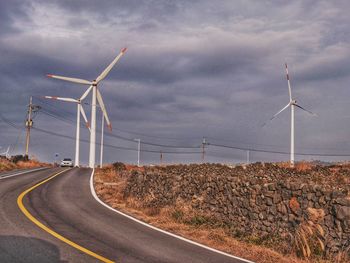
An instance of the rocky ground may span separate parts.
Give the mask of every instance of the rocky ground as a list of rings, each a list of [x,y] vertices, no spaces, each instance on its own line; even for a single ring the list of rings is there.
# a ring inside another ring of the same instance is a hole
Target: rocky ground
[[[237,255],[259,262],[297,262],[296,256],[311,259],[311,261],[346,262],[349,248],[350,204],[348,197],[350,166],[332,166],[328,167],[314,166],[304,163],[293,169],[287,168],[280,164],[255,164],[247,166],[229,167],[225,165],[214,164],[192,165],[180,165],[138,168],[118,163],[97,172],[95,184],[97,192],[103,200],[114,207],[125,211],[161,227]],[[247,256],[247,246],[250,252]],[[199,237],[196,233],[202,233]]]

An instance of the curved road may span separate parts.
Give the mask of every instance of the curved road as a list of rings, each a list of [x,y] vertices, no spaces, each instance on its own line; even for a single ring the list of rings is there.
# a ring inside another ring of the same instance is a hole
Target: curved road
[[[151,263],[162,262],[182,262],[205,263],[210,262],[231,263],[246,262],[241,260],[222,255],[151,229],[114,212],[99,204],[92,196],[89,184],[91,169],[82,169],[74,168],[66,171],[37,187],[23,197],[23,205],[34,218],[60,235],[93,252],[112,261],[124,263],[131,262],[147,262]],[[0,262],[48,262],[53,263],[74,262],[100,262],[99,260],[78,250],[72,246],[56,238],[37,226],[24,215],[17,205],[17,199],[20,194],[34,185],[64,169],[60,168],[54,168],[29,173],[0,180]]]

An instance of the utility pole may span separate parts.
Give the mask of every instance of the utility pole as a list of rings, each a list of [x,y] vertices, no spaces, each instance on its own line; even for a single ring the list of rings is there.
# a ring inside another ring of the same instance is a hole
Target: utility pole
[[[133,139],[138,142],[138,155],[137,164],[139,168],[140,166],[140,153],[141,139]]]
[[[247,165],[251,164],[250,163],[250,150],[247,150]]]
[[[206,139],[207,138],[203,137],[202,144],[202,161],[204,164],[205,156],[205,145],[207,144]]]
[[[28,159],[29,152],[30,134],[30,130],[33,124],[32,117],[32,112],[33,108],[32,101],[32,97],[30,97],[30,101],[28,107],[28,111],[26,123],[26,140],[25,151],[25,155]]]
[[[41,107],[37,105],[33,105],[32,101],[32,97],[31,95],[28,107],[26,123],[25,122],[26,128],[26,138],[25,151],[25,155],[28,159],[29,155],[29,151],[30,137],[30,131],[33,126],[33,113],[37,112]]]
[[[163,162],[163,154],[161,150],[160,152],[160,162],[161,166]]]

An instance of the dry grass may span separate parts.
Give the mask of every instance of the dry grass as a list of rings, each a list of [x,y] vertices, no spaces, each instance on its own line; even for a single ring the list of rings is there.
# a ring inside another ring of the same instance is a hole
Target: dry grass
[[[132,170],[136,171],[140,171],[141,172],[145,171],[145,168],[143,166],[139,167],[134,165],[126,164],[125,167],[126,165],[126,170],[128,171],[132,171]]]
[[[16,163],[14,163],[6,159],[0,159],[0,172],[10,171],[16,169],[29,169],[33,168],[49,166],[49,164],[43,163],[40,162],[34,159],[33,160],[25,161],[20,161]]]
[[[301,161],[296,163],[295,162],[294,169],[296,169],[298,171],[302,172],[310,170],[315,167],[315,165],[309,162],[305,161]],[[290,163],[291,162],[279,162],[275,164],[282,168],[291,168]]]
[[[294,244],[299,255],[305,258],[317,257],[321,258],[324,254],[325,249],[324,238],[324,231],[322,227],[318,224],[316,224],[311,221],[306,221],[299,225],[298,229],[296,231],[294,238]]]
[[[0,159],[0,172],[14,170],[12,169],[16,169],[16,164],[13,163],[6,159]]]
[[[49,166],[50,164],[40,162],[37,160],[34,159],[32,160],[27,161],[23,162],[25,161],[20,161],[17,163],[17,167],[20,169],[29,169],[33,168]]]
[[[95,188],[98,195],[104,202],[115,208],[152,225],[176,234],[228,253],[257,262],[266,263],[273,263],[277,262],[286,263],[304,263],[312,261],[298,259],[295,255],[291,254],[286,256],[279,253],[270,248],[257,245],[250,242],[246,242],[233,238],[227,229],[210,224],[210,219],[196,214],[191,207],[179,202],[176,207],[152,208],[148,207],[144,207],[142,202],[134,198],[124,198],[123,193],[127,178],[120,176],[114,171],[112,166],[96,170],[95,183]],[[129,171],[133,170],[133,167],[128,167]]]
[[[312,169],[316,166],[315,165],[309,162],[303,161],[299,162],[298,161],[295,165],[295,169],[298,171],[307,171]]]

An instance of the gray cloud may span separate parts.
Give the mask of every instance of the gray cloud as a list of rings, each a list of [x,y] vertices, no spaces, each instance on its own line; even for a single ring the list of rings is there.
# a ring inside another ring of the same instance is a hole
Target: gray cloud
[[[0,24],[1,22],[0,35],[3,36],[9,34],[13,34],[18,33],[22,30],[15,25],[16,20],[28,21],[28,17],[26,11],[29,5],[26,1],[19,1],[16,0],[12,1],[0,1]]]
[[[288,61],[294,95],[302,105],[318,113],[319,118],[312,118],[301,112],[296,113],[297,151],[344,153],[349,146],[346,130],[350,129],[347,102],[349,77],[349,31],[346,25],[350,23],[347,11],[350,5],[345,1],[259,1],[98,1],[49,1],[0,1],[0,13],[1,31],[0,50],[2,61],[0,68],[0,109],[2,114],[18,124],[22,125],[29,96],[35,96],[35,102],[65,118],[71,119],[73,123],[69,124],[40,113],[35,123],[39,128],[74,136],[75,106],[68,104],[44,102],[37,96],[48,95],[65,96],[79,98],[85,87],[46,78],[45,74],[49,73],[84,78],[92,80],[106,67],[123,46],[128,46],[128,51],[100,87],[116,133],[129,138],[139,137],[143,140],[162,144],[199,145],[203,136],[209,136],[213,142],[225,139],[227,144],[288,151],[289,143],[289,115],[286,111],[263,129],[260,125],[289,101],[284,69],[284,63]],[[33,131],[33,153],[45,160],[51,160],[55,151],[68,156],[73,156],[74,142]],[[209,147],[208,152],[210,161],[245,161],[245,152],[236,150],[227,150]],[[134,152],[106,148],[106,161],[134,161]],[[14,144],[20,132],[0,122],[1,134],[0,145]],[[201,156],[191,155],[167,155],[167,161],[199,161]],[[288,156],[272,154],[254,153],[255,160],[287,160]],[[136,147],[132,143],[107,136],[107,143],[127,147]],[[144,153],[142,158],[148,162],[156,162],[159,158],[158,154]],[[85,144],[82,156],[86,162],[88,148]],[[143,145],[145,149],[162,150],[167,149]],[[88,139],[88,133],[84,131],[83,138]],[[89,115],[89,105],[84,105]]]

